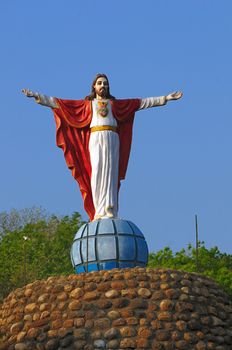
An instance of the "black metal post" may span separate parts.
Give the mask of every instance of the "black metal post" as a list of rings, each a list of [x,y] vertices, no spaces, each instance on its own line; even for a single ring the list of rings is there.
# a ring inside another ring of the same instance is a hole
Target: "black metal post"
[[[199,271],[199,247],[198,232],[198,222],[197,215],[195,215],[195,221],[196,237],[196,270]]]
[[[27,256],[26,243],[26,239],[24,239],[23,250],[24,256],[23,267],[23,271],[24,277],[23,275],[24,281],[24,285],[26,285],[27,279],[27,259],[26,254]]]

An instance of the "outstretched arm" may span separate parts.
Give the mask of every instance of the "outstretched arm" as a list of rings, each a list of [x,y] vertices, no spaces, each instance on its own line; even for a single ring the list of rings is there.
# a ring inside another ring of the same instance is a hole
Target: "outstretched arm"
[[[39,92],[34,92],[28,89],[23,89],[22,92],[28,97],[34,97],[35,101],[40,104],[48,107],[55,108],[59,108],[54,98],[52,97],[41,94],[37,93]]]
[[[152,107],[161,106],[165,105],[168,101],[180,99],[183,95],[183,93],[179,91],[178,92],[174,92],[166,96],[154,97],[147,98],[141,99],[141,101],[139,109],[144,109]]]

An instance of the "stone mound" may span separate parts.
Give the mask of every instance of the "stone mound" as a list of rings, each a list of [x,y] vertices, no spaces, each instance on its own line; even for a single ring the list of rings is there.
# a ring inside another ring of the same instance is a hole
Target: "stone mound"
[[[130,269],[117,269],[69,276],[51,277],[46,280],[36,281],[12,292],[4,301],[0,308],[0,350],[49,350],[64,349],[68,350],[81,349],[87,350],[104,349],[117,349],[194,350],[205,350],[209,349],[222,350],[232,350],[232,305],[227,295],[209,278],[195,274],[171,270],[143,268],[134,268]]]

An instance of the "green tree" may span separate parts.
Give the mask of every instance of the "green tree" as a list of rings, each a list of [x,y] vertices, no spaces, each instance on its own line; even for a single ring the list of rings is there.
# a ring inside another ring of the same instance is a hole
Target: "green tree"
[[[68,274],[73,273],[70,256],[70,250],[75,233],[83,223],[79,213],[74,213],[72,216],[58,217],[54,215],[46,218],[42,218],[36,222],[31,222],[24,225],[18,225],[16,229],[10,230],[9,227],[4,232],[0,241],[0,300],[6,296],[10,291],[37,279],[45,278],[52,275]]]
[[[21,229],[27,224],[31,223],[35,223],[41,220],[47,220],[49,216],[49,215],[46,210],[41,207],[38,207],[34,206],[30,208],[25,208],[20,210],[12,209],[9,213],[7,212],[1,212],[0,215],[0,237],[7,233],[7,232],[11,232],[16,230]]]
[[[204,242],[199,242],[198,261],[197,260],[196,250],[190,243],[186,249],[182,249],[178,252],[174,253],[168,246],[158,252],[149,254],[149,260],[148,267],[161,268],[163,267],[183,270],[190,272],[197,272],[212,278],[232,297],[232,255],[224,253],[221,253],[217,247],[215,247],[208,249],[205,246]]]

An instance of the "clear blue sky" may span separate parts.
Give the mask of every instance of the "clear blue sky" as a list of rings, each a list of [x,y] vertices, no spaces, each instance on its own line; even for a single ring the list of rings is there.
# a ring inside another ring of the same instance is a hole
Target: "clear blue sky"
[[[1,153],[0,211],[6,211],[41,205],[51,213],[68,214],[78,210],[87,220],[78,188],[65,164],[62,152],[55,144],[55,125],[51,111],[24,97],[20,90],[26,88],[62,98],[79,99],[88,94],[92,80],[96,73],[103,72],[109,76],[112,94],[120,98],[160,96],[180,89],[185,93],[182,100],[170,103],[166,106],[138,112],[135,121],[132,151],[127,176],[120,189],[120,216],[131,220],[139,226],[145,235],[151,252],[168,245],[176,251],[195,239],[194,215],[198,214],[200,239],[205,241],[208,247],[217,245],[222,251],[231,253],[232,237],[232,163],[231,158],[232,140],[231,85],[232,49],[231,42],[232,34],[232,1],[197,0],[161,1],[152,0],[82,1],[43,0],[38,2],[26,0],[0,1],[1,57],[1,113],[0,143]]]

